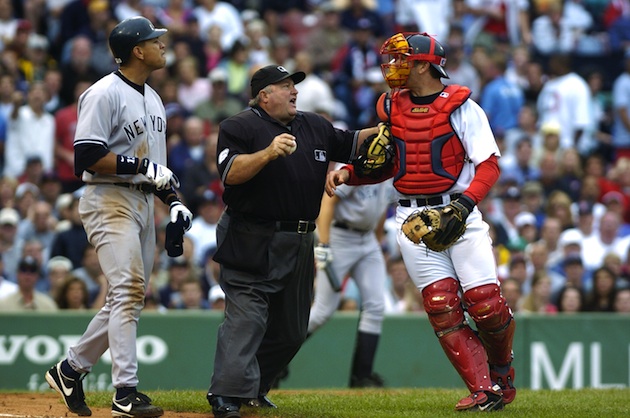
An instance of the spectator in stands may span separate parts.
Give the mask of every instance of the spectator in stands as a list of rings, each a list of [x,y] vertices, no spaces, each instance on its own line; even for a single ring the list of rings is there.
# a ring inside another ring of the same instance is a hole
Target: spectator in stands
[[[568,54],[553,54],[549,60],[549,69],[550,79],[544,84],[537,101],[537,107],[541,126],[546,123],[551,122],[559,123],[561,127],[560,138],[560,148],[580,147],[585,130],[592,124],[592,99],[589,87],[585,80],[573,70],[571,58]]]
[[[520,308],[519,301],[523,297],[522,286],[520,282],[516,279],[507,277],[509,278],[502,280],[500,285],[502,294],[508,305],[514,314],[515,313],[520,312]]]
[[[43,260],[45,265],[49,258],[49,252],[56,234],[55,227],[57,221],[52,214],[52,207],[48,202],[42,201],[35,201],[29,208],[26,216],[19,225],[16,235],[17,244],[19,248],[23,248],[24,244],[29,241],[34,239],[42,243],[44,249]]]
[[[195,250],[194,262],[199,265],[203,262],[203,258],[209,248],[216,247],[216,231],[217,223],[223,211],[224,206],[220,196],[208,188],[200,197],[198,202],[196,215],[193,220],[191,228],[186,234],[193,242]]]
[[[209,301],[211,305],[211,309],[224,312],[225,306],[225,295],[223,291],[220,286],[221,285],[215,284],[217,285],[212,286],[209,292]]]
[[[210,97],[212,87],[207,77],[200,75],[198,68],[198,61],[192,56],[188,56],[179,60],[175,65],[176,67],[175,76],[178,81],[177,101],[184,107],[188,113],[192,113],[200,103],[207,101]]]
[[[51,171],[53,167],[53,157],[55,124],[54,117],[43,109],[47,99],[47,94],[43,82],[34,82],[29,86],[26,105],[22,105],[22,95],[16,92],[14,99],[14,107],[9,120],[9,128],[6,141],[4,158],[5,162],[4,175],[19,178],[25,170],[27,158],[37,156],[41,159],[44,171]]]
[[[605,255],[610,252],[614,252],[622,258],[626,257],[627,251],[630,244],[630,236],[626,237],[619,237],[618,234],[621,223],[621,219],[618,213],[611,211],[607,211],[600,220],[598,230],[591,236],[583,240],[582,249],[582,255],[585,267],[589,270],[593,271],[602,266]]]
[[[60,94],[63,104],[68,105],[74,102],[75,98],[75,88],[77,83],[81,80],[98,80],[99,74],[92,64],[92,42],[87,36],[79,35],[70,40],[69,49],[69,57],[67,61],[62,61],[60,65],[62,76],[62,84]]]
[[[606,267],[601,267],[594,271],[592,279],[593,284],[591,291],[586,294],[585,311],[598,312],[613,312],[616,295],[616,284],[617,278],[613,271]]]
[[[496,227],[497,237],[497,243],[505,245],[510,242],[514,242],[520,237],[515,222],[516,216],[522,211],[521,196],[521,192],[519,188],[515,186],[510,186],[498,197],[502,204],[501,211],[495,215],[493,220]]]
[[[61,285],[55,298],[55,301],[59,309],[64,310],[85,310],[89,308],[89,294],[85,282],[75,276],[69,275],[64,280]]]
[[[451,26],[445,47],[448,58],[444,67],[450,78],[442,80],[445,85],[455,84],[467,86],[471,91],[471,99],[478,101],[481,91],[481,81],[476,69],[471,65],[466,55],[464,44],[464,36],[462,26]]]
[[[561,224],[561,229],[564,230],[574,227],[573,213],[571,207],[572,201],[568,194],[561,190],[555,190],[550,193],[547,199],[545,207],[545,212],[548,217],[554,217],[560,220]]]
[[[593,18],[581,5],[572,0],[560,2],[556,1],[541,3],[546,5],[546,7],[538,9],[539,15],[532,20],[532,41],[536,52],[546,57],[556,54],[566,54],[574,52],[577,45],[579,37],[593,24]]]
[[[79,268],[82,264],[85,250],[88,245],[87,235],[80,218],[79,211],[79,197],[74,195],[68,208],[69,216],[69,223],[68,228],[58,232],[53,242],[50,252],[51,257],[61,255],[66,257],[72,261],[74,268]]]
[[[227,82],[227,88],[228,94],[242,101],[244,108],[246,101],[245,97],[249,94],[247,89],[249,81],[250,74],[252,67],[248,60],[248,50],[244,40],[237,40],[233,43],[231,48],[218,65],[218,67],[224,68],[229,75]],[[208,1],[215,1],[213,0],[205,0]]]
[[[515,155],[516,146],[521,139],[525,137],[530,138],[533,150],[532,153],[532,162],[535,167],[537,162],[536,155],[541,147],[542,139],[537,126],[537,113],[535,107],[531,104],[526,102],[521,108],[518,115],[517,126],[504,132],[505,149],[502,153],[501,160],[505,157],[513,159]]]
[[[70,274],[73,268],[72,263],[70,260],[62,256],[57,256],[49,259],[45,267],[45,275],[50,287],[48,294],[54,299],[59,293],[61,286],[65,280]]]
[[[194,276],[187,276],[180,285],[178,293],[179,293],[180,302],[172,308],[177,309],[197,310],[199,309],[203,310],[210,309],[210,302],[204,297],[201,284],[198,278]]]
[[[79,96],[90,86],[91,80],[78,80],[75,87],[74,96],[74,101],[70,104],[58,110],[55,114],[55,144],[54,148],[55,160],[55,170],[62,184],[62,193],[70,193],[75,191],[82,185],[82,181],[75,176],[74,171],[74,149],[73,145],[75,128],[77,119],[77,104]]]
[[[190,116],[184,122],[181,141],[172,148],[168,154],[168,166],[181,182],[186,182],[185,177],[187,168],[196,162],[201,161],[203,158],[206,138],[205,133],[205,123],[201,118],[194,116]]]
[[[158,291],[161,305],[173,310],[182,303],[180,291],[181,285],[188,279],[195,276],[194,269],[191,268],[191,263],[184,255],[170,259],[167,271],[167,283],[159,287]]]
[[[562,231],[562,223],[558,218],[547,216],[544,221],[540,233],[540,242],[544,243],[546,249],[548,253],[548,258],[547,265],[554,265],[560,262],[565,257],[559,245],[559,238]]]
[[[614,312],[623,314],[630,315],[630,288],[622,288],[617,291],[614,304]]]
[[[489,81],[485,85],[482,91],[480,104],[486,113],[493,131],[505,133],[508,130],[514,128],[518,125],[518,116],[521,109],[524,104],[524,96],[520,86],[508,80],[505,76],[505,72],[507,68],[507,56],[502,52],[496,51],[490,55],[490,59],[485,68],[485,74],[482,76]]]
[[[107,282],[100,265],[98,257],[95,248],[89,243],[85,248],[80,265],[74,268],[71,273],[71,275],[80,279],[87,285],[89,306],[100,303],[97,301],[102,298],[106,294],[107,288]],[[99,308],[102,306],[96,306]]]
[[[580,196],[580,191],[583,175],[582,163],[580,155],[577,149],[573,148],[569,148],[562,150],[559,159],[559,181],[562,186],[561,190],[566,193],[573,202],[578,200]]]
[[[340,25],[340,15],[333,0],[324,0],[320,4],[318,9],[321,13],[320,23],[309,36],[307,42],[307,51],[313,60],[313,70],[316,74],[320,74],[325,80],[330,81],[327,77],[332,69],[331,64],[339,50],[350,41],[350,31]]]
[[[52,312],[58,310],[56,303],[51,297],[44,293],[36,290],[35,286],[41,273],[40,266],[34,258],[30,257],[25,257],[19,261],[17,271],[17,283],[19,288],[18,292],[9,295],[0,300],[0,311],[29,311]]]
[[[222,194],[222,187],[216,165],[217,145],[218,132],[215,131],[210,133],[205,143],[203,158],[197,161],[193,161],[191,165],[187,167],[184,176],[186,180],[181,189],[182,195],[187,205],[192,212],[196,214],[198,205],[205,199],[204,195],[207,190],[211,190],[218,195]]]
[[[584,295],[582,290],[571,285],[568,285],[562,288],[555,299],[556,300],[555,304],[557,308],[559,313],[573,314],[583,312],[584,300]]]
[[[17,227],[20,220],[19,214],[14,208],[7,207],[0,210],[0,255],[1,253],[4,268],[3,272],[6,278],[12,281],[16,281],[15,273],[21,256],[20,248],[16,244]]]
[[[540,170],[532,164],[532,139],[528,136],[522,136],[516,144],[515,157],[508,165],[509,160],[501,164],[502,157],[499,161],[502,170],[501,175],[501,179],[507,179],[514,180],[517,186],[522,186],[525,182],[539,180],[540,176]]]
[[[318,75],[313,72],[313,58],[309,52],[305,51],[300,51],[295,55],[296,66],[296,70],[304,72],[307,76],[300,84],[300,89],[299,96],[297,100],[297,106],[300,111],[316,112],[317,110],[322,108],[322,102],[329,103],[334,106],[335,98],[332,89],[329,84]],[[372,109],[375,107],[371,105],[370,108]],[[382,74],[380,78],[382,81]]]
[[[630,39],[626,48],[623,73],[615,79],[612,90],[613,100],[613,118],[614,122],[613,129],[612,144],[615,148],[615,158],[630,157]]]
[[[208,100],[202,101],[195,109],[194,114],[208,123],[212,126],[217,126],[223,120],[241,111],[244,107],[242,101],[234,97],[229,95],[227,90],[228,74],[226,70],[220,66],[211,70],[208,77],[212,87],[212,91]]]
[[[226,1],[212,0],[197,0],[197,6],[193,8],[193,13],[198,21],[201,38],[205,39],[209,27],[213,25],[218,25],[221,29],[221,46],[224,51],[230,51],[233,47],[236,41],[240,40],[244,35],[244,28],[242,20],[238,11],[233,5]]]
[[[544,196],[542,187],[538,181],[527,181],[521,188],[521,201],[523,210],[533,214],[536,219],[536,229],[539,231],[546,216],[544,209],[546,201]]]
[[[519,312],[549,314],[557,312],[557,307],[551,302],[552,292],[551,278],[543,271],[539,271],[533,275],[531,286],[531,290],[520,302],[520,307]]]
[[[544,152],[540,160],[538,167],[540,173],[538,180],[542,186],[544,191],[544,195],[548,198],[554,191],[561,189],[562,184],[559,178],[559,162],[555,153],[548,152]]]
[[[155,15],[158,21],[161,25],[168,29],[169,33],[175,38],[185,34],[189,23],[188,19],[192,14],[191,2],[187,0],[170,0],[156,9]]]

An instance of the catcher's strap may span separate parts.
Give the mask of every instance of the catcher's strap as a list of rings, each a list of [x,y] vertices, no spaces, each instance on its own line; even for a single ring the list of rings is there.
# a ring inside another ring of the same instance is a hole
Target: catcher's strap
[[[443,251],[449,248],[465,233],[466,227],[466,220],[475,205],[474,201],[466,195],[462,195],[444,207],[436,208],[430,208],[414,212],[403,222],[402,229],[406,236],[413,242],[417,244],[421,241],[430,249],[434,251]]]
[[[394,160],[395,154],[395,150],[390,129],[387,124],[380,124],[378,133],[369,136],[362,144],[359,150],[359,155],[352,163],[354,167],[355,174],[360,177],[372,177],[376,178],[380,177],[384,170],[390,167]]]

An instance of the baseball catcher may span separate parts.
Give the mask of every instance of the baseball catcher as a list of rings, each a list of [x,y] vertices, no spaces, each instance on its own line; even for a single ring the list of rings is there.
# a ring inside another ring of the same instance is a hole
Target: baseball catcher
[[[446,206],[441,208],[430,208],[419,211],[415,211],[405,219],[401,227],[403,232],[407,238],[416,244],[423,242],[431,250],[440,252],[445,250],[452,246],[464,233],[466,229],[466,219],[475,206],[474,202],[468,196],[463,195],[458,198]]]
[[[365,177],[378,178],[382,176],[384,172],[392,166],[395,155],[395,150],[390,129],[387,124],[380,124],[378,133],[369,136],[363,143],[360,148],[358,157],[352,162],[355,170],[355,174],[360,177]]]

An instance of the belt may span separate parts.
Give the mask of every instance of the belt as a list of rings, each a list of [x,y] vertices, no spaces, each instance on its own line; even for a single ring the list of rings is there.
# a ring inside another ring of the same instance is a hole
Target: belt
[[[356,232],[363,234],[370,232],[369,230],[365,230],[352,227],[343,222],[333,222],[332,226],[337,228],[351,231]]]
[[[301,220],[299,221],[276,221],[276,231],[291,232],[295,232],[299,234],[306,234],[314,231],[316,227],[315,221],[309,221]]]
[[[136,184],[132,183],[111,183],[114,185],[120,187],[122,187],[148,194],[156,192],[156,188],[154,184],[148,183],[140,183]]]
[[[441,195],[424,198],[405,199],[401,199],[398,201],[401,206],[406,207],[411,207],[414,201],[418,207],[443,205],[447,204],[461,196],[461,193],[454,194],[441,196]],[[449,197],[450,199],[449,201],[445,202],[445,197]]]

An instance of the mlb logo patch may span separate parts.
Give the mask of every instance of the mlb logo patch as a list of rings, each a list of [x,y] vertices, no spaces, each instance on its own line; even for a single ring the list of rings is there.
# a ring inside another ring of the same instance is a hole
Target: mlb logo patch
[[[326,151],[324,150],[314,150],[314,157],[316,161],[321,162],[326,162],[327,160],[326,155]]]

